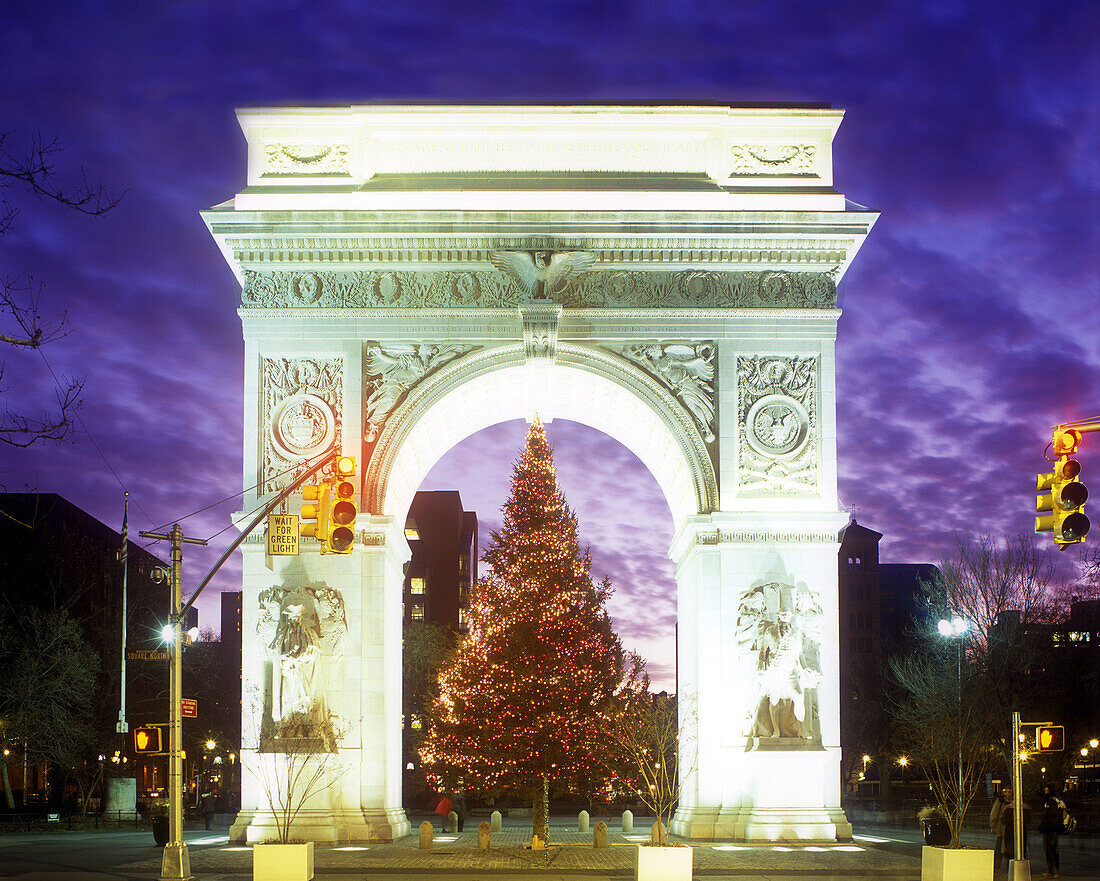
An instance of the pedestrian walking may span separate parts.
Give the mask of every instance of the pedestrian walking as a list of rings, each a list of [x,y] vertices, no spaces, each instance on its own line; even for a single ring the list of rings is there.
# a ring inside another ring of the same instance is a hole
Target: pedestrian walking
[[[1044,783],[1043,791],[1042,814],[1038,830],[1042,833],[1047,870],[1041,877],[1048,878],[1058,878],[1060,869],[1058,849],[1058,838],[1063,829],[1064,818],[1066,811],[1066,805],[1056,794],[1054,786],[1049,783]]]
[[[464,820],[468,814],[464,792],[460,784],[452,799],[453,809],[457,815],[457,831],[462,833],[464,825]]]
[[[1007,860],[1011,858],[1006,855],[1004,844],[1004,831],[1002,823],[1002,814],[1007,802],[1011,799],[1010,790],[1003,789],[993,798],[989,819],[989,829],[995,836],[995,858],[999,863],[1004,857],[1007,869]]]
[[[214,812],[214,796],[212,792],[206,791],[200,798],[200,806],[204,819],[206,831],[211,829],[211,822]]]

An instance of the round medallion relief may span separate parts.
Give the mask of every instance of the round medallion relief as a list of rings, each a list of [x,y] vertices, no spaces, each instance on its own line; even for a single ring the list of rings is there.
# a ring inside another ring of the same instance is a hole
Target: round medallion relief
[[[331,406],[318,396],[310,394],[299,394],[286,399],[278,405],[272,419],[272,440],[279,453],[290,460],[302,458],[330,446],[334,438],[336,420]]]
[[[749,444],[757,453],[771,458],[794,456],[805,446],[809,435],[809,419],[806,410],[797,400],[783,394],[772,394],[759,399],[749,410],[746,417],[746,436]]]

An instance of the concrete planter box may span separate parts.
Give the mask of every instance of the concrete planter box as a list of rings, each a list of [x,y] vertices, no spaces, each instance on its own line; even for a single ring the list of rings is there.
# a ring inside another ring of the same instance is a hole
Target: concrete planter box
[[[994,854],[993,850],[973,849],[951,849],[928,846],[922,848],[922,858],[921,881],[991,881],[994,877]]]
[[[314,876],[314,842],[283,844],[270,843],[256,844],[253,848],[254,881],[311,881]]]
[[[635,881],[692,881],[693,850],[690,846],[676,847],[639,846],[636,850]]]

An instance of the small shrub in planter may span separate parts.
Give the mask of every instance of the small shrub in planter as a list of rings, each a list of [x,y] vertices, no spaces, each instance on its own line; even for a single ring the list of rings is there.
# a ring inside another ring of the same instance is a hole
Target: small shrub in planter
[[[947,847],[951,842],[952,838],[950,826],[938,806],[925,806],[918,813],[917,817],[921,824],[924,842],[927,846],[940,847]]]

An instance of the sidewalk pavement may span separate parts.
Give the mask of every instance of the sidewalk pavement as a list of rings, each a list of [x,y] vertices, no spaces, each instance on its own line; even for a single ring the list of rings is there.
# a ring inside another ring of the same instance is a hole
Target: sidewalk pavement
[[[577,833],[575,823],[551,822],[551,848],[542,852],[526,849],[530,831],[510,824],[493,836],[491,851],[478,851],[476,823],[470,823],[463,833],[443,834],[437,831],[432,851],[421,851],[416,833],[397,842],[315,847],[315,866],[317,879],[354,876],[362,879],[396,876],[451,881],[486,878],[501,881],[536,878],[542,881],[629,878],[634,876],[635,846],[649,839],[646,832],[625,836],[617,829],[608,828],[608,848],[594,849],[591,833]],[[883,840],[862,837],[849,844],[808,845],[694,844],[693,876],[711,878],[767,879],[771,881],[787,877],[843,878],[890,877],[915,881],[920,875],[920,858],[899,853]],[[204,881],[235,878],[252,873],[251,847],[229,845],[225,836],[198,837],[188,845],[192,873]],[[159,858],[124,864],[117,869],[142,874],[160,867]]]

